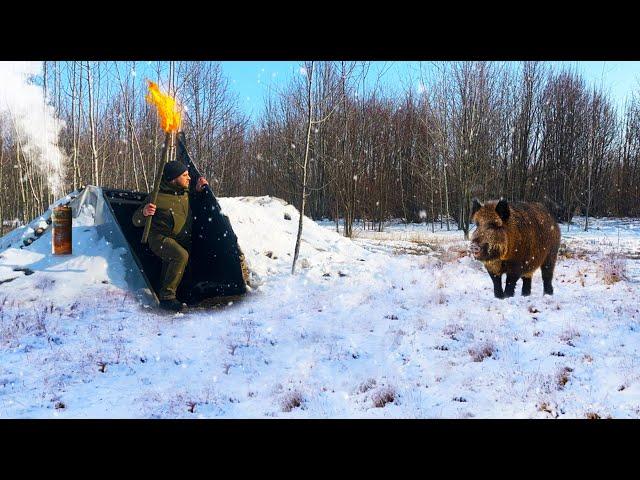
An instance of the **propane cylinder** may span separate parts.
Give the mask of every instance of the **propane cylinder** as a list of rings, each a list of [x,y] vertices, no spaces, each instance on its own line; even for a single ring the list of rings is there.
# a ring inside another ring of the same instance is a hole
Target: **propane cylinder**
[[[72,254],[72,211],[71,207],[65,205],[65,206],[54,207],[52,214],[52,253],[55,255],[67,255]]]

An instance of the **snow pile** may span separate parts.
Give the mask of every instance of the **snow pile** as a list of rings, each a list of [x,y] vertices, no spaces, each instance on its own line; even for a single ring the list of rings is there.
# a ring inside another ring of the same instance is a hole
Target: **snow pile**
[[[48,226],[47,222],[50,220],[52,211],[55,207],[65,204],[67,204],[78,195],[79,191],[75,191],[70,194],[63,197],[57,200],[40,216],[34,219],[26,225],[19,226],[7,234],[0,238],[0,252],[10,247],[19,248],[24,245],[24,240],[33,239],[36,229],[41,228],[46,229]]]
[[[220,198],[219,202],[223,213],[229,217],[241,248],[244,252],[251,270],[261,277],[276,274],[284,274],[290,272],[298,227],[299,213],[295,207],[276,197],[254,197]],[[297,270],[311,270],[305,274],[326,274],[358,258],[369,257],[370,253],[354,244],[349,240],[323,228],[307,217],[303,221],[303,232]]]
[[[19,232],[15,232],[16,242],[10,247],[0,252],[0,282],[6,282],[1,286],[9,293],[15,291],[28,292],[27,297],[44,304],[66,304],[95,295],[99,297],[103,291],[112,288],[122,291],[127,291],[127,284],[125,280],[125,270],[120,260],[123,248],[115,249],[99,234],[94,226],[94,212],[91,205],[87,205],[72,222],[73,255],[51,255],[51,239],[52,229],[48,228],[39,239],[24,249],[20,240],[33,232],[34,222]],[[38,224],[44,221],[37,219]]]

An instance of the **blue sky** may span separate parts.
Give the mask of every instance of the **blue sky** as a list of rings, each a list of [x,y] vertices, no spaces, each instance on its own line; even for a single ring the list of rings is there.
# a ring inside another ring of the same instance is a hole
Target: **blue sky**
[[[221,63],[224,72],[228,77],[234,91],[239,94],[241,108],[254,119],[259,115],[263,107],[265,95],[269,84],[277,87],[286,83],[291,76],[298,74],[302,62],[286,61],[225,61]],[[548,62],[554,69],[567,68],[573,69],[582,74],[588,84],[602,84],[603,88],[620,107],[624,106],[624,101],[631,91],[640,89],[640,61],[562,61],[560,62]],[[429,68],[427,62],[390,61],[386,62],[372,62],[372,73],[384,72],[381,82],[389,87],[402,89],[411,84],[418,88],[421,63],[423,69]]]

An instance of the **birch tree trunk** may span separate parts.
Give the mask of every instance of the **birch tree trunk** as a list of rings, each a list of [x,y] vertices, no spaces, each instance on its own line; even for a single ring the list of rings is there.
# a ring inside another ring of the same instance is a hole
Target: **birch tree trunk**
[[[78,142],[78,131],[80,120],[76,121],[75,115],[76,115],[75,109],[76,105],[76,61],[73,61],[73,63],[71,93],[71,120],[72,142],[72,154],[73,184],[73,190],[78,190],[79,176],[77,156]]]
[[[87,70],[87,82],[88,88],[89,110],[90,133],[91,147],[91,154],[93,170],[92,173],[92,183],[97,186],[99,185],[98,156],[96,146],[96,134],[94,112],[93,89],[93,80],[91,74],[90,64],[87,60],[86,66]]]
[[[297,236],[296,241],[291,273],[295,275],[295,268],[299,253],[301,238],[303,227],[303,220],[304,216],[306,199],[307,177],[308,158],[310,142],[310,138],[312,122],[313,101],[312,92],[312,84],[314,64],[313,60],[310,64],[310,68],[307,68],[307,129],[305,151],[303,167],[303,177],[300,204],[300,211]]]

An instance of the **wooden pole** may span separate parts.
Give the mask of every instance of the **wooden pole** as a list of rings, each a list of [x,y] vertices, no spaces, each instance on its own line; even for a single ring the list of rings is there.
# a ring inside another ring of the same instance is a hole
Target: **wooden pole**
[[[157,170],[154,188],[151,198],[150,203],[156,204],[161,181],[165,164],[167,163],[168,159],[169,146],[171,142],[171,133],[167,131],[165,138],[161,159]],[[146,217],[145,227],[141,241],[142,245],[147,243],[152,220],[152,214]]]

